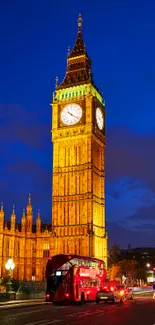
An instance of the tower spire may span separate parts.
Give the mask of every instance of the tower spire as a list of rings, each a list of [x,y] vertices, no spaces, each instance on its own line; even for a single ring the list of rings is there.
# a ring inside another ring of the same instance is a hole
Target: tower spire
[[[68,51],[67,58],[67,67],[66,74],[63,80],[60,84],[56,84],[56,90],[62,89],[83,84],[93,83],[92,75],[91,70],[91,60],[90,60],[86,51],[85,43],[84,43],[82,35],[82,24],[83,20],[81,14],[79,14],[79,16],[77,20],[78,27],[78,31],[75,43],[71,51],[70,52],[70,48]]]
[[[80,12],[79,15],[79,16],[77,20],[78,24],[78,32],[82,32],[82,24],[83,20]]]
[[[12,212],[12,214],[15,214],[15,205],[13,205]]]
[[[28,203],[29,204],[31,204],[31,196],[29,192]]]
[[[3,211],[3,200],[1,203],[1,211]]]

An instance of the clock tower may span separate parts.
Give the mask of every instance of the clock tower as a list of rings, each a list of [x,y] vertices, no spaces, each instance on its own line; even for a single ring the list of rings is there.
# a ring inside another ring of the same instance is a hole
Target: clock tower
[[[82,35],[82,18],[79,14],[78,23],[78,31],[75,44],[71,52],[68,52],[66,73],[62,82],[58,85],[58,78],[56,78],[56,88],[53,95],[52,110],[52,131],[53,153],[53,186],[52,209],[52,229],[53,239],[51,243],[51,251],[52,255],[63,253],[64,254],[74,254],[92,256],[102,259],[107,263],[107,236],[105,222],[105,170],[104,160],[105,138],[105,105],[101,94],[95,85],[92,77],[91,62],[86,50]]]

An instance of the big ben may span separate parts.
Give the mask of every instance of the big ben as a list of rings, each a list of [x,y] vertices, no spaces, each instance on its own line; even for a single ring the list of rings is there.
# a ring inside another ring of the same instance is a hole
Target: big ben
[[[74,254],[92,256],[102,259],[107,263],[107,236],[105,222],[105,177],[104,162],[105,136],[105,106],[102,95],[94,84],[91,67],[91,61],[87,53],[82,34],[82,18],[79,14],[78,23],[78,31],[76,41],[72,51],[68,51],[66,75],[60,85],[57,78],[55,91],[53,95],[52,110],[52,131],[53,153],[53,183],[52,206],[52,227],[53,239],[51,242],[51,254]]]

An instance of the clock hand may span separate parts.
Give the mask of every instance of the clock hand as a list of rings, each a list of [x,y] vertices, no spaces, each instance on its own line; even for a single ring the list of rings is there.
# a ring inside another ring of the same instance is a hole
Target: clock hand
[[[72,113],[68,112],[71,116],[75,117]]]
[[[73,115],[72,113],[68,112],[70,115],[77,119],[77,116]]]

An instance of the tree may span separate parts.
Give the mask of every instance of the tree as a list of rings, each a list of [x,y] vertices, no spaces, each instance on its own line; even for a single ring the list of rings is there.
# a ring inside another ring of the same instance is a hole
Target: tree
[[[125,275],[132,274],[135,272],[137,265],[137,261],[133,260],[129,260],[123,259],[125,260],[119,261],[120,270],[121,274],[127,276]]]
[[[147,276],[146,272],[144,268],[140,268],[136,269],[134,274],[135,278],[135,279],[139,280],[143,280],[146,281],[147,277]]]
[[[120,272],[122,275],[123,277],[123,275],[127,278],[126,283],[129,285],[133,285],[133,280],[135,277],[135,272],[137,268],[138,263],[136,262],[138,261],[132,260],[125,260],[125,259],[121,261],[117,264],[120,266]]]
[[[109,264],[108,262],[109,266],[110,266],[110,265],[118,263],[118,262],[120,259],[120,246],[115,244],[115,245],[112,246],[109,253]]]
[[[120,272],[120,266],[118,265],[111,265],[111,267],[109,269],[109,280],[113,280],[111,281],[115,280],[115,279]]]

